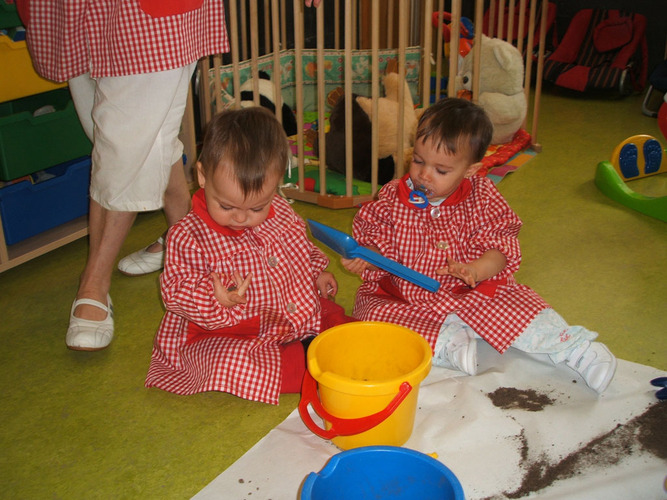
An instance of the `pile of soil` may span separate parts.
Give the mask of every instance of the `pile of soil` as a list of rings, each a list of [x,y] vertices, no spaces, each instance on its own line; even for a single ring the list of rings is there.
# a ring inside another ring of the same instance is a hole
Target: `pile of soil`
[[[545,407],[553,404],[554,400],[547,395],[536,391],[532,389],[520,389],[509,387],[500,387],[487,395],[495,406],[504,409],[518,409],[535,412],[543,410]]]
[[[556,463],[550,463],[545,457],[529,463],[527,459],[527,450],[522,450],[522,462],[521,467],[525,472],[522,483],[516,490],[504,493],[507,498],[520,498],[548,487],[558,480],[567,479],[583,473],[586,470],[603,468],[618,464],[624,457],[633,453],[642,452],[650,453],[661,459],[667,459],[667,434],[664,430],[667,419],[667,404],[655,403],[648,407],[644,413],[623,424],[619,424],[612,430],[591,440],[579,449],[566,456]]]

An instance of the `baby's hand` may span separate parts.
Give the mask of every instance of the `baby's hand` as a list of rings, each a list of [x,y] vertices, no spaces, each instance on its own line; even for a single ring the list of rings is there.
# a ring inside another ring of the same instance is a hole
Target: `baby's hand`
[[[348,271],[360,275],[362,274],[364,270],[372,268],[370,264],[364,260],[360,258],[356,258],[352,259],[341,258],[341,265]]]
[[[336,295],[338,288],[337,282],[333,274],[327,271],[323,271],[317,278],[316,283],[320,296],[326,298],[331,296],[332,297]]]
[[[446,267],[436,270],[436,274],[441,275],[450,275],[460,279],[473,289],[477,282],[477,272],[475,267],[469,264],[461,263],[453,261],[451,258],[448,258]]]
[[[223,307],[233,307],[239,304],[243,304],[247,302],[245,295],[252,278],[252,273],[249,273],[244,280],[238,271],[234,271],[233,277],[236,285],[227,289],[222,283],[218,274],[213,271],[210,276],[213,282],[214,291],[214,295]]]

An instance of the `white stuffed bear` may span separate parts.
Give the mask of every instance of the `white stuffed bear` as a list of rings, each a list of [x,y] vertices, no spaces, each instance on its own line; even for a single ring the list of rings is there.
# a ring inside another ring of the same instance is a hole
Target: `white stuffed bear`
[[[493,130],[492,144],[504,144],[512,141],[515,134],[520,128],[525,118],[527,110],[527,103],[523,88],[524,72],[523,58],[517,48],[508,42],[495,38],[490,38],[483,35],[481,41],[481,64],[480,87],[478,103],[487,113],[493,125]],[[455,81],[456,91],[472,91],[473,49],[462,60]]]

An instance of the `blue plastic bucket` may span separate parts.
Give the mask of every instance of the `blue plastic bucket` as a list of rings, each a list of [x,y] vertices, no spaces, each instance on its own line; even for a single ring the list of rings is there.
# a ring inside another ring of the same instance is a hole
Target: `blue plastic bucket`
[[[332,457],[324,468],[318,473],[312,472],[306,477],[301,492],[300,500],[400,499],[464,500],[463,490],[457,478],[447,467],[437,460],[427,455],[413,450],[391,446],[366,446],[342,452]]]

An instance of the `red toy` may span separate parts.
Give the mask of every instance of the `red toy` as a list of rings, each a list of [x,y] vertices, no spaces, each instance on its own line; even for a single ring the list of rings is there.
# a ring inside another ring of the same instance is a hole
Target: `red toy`
[[[460,31],[459,54],[463,57],[472,49],[472,40],[474,37],[474,26],[468,18],[462,17],[460,23]],[[443,35],[444,43],[447,44],[451,41],[451,33],[449,24],[451,23],[451,14],[447,12],[434,12],[432,16],[432,23],[434,28],[438,28],[439,17],[442,13],[443,27]]]

